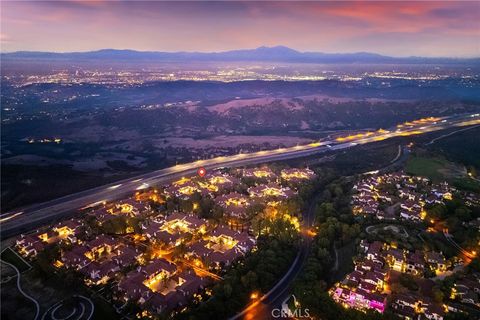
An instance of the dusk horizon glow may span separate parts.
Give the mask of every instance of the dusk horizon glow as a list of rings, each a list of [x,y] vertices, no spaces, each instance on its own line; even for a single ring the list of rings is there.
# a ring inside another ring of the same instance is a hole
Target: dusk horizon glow
[[[213,2],[93,1],[2,1],[1,37],[1,52],[26,51],[73,52],[93,51],[103,49],[128,49],[141,51],[188,52],[217,52],[280,45],[302,52],[346,53],[369,52],[392,56],[458,57],[467,58],[480,56],[480,2],[439,2],[435,1],[401,2],[366,2],[362,1],[334,2],[327,1],[319,2]]]

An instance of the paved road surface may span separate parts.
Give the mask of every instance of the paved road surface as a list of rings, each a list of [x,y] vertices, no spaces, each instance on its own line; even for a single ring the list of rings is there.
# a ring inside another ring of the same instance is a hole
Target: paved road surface
[[[3,239],[29,231],[37,227],[66,217],[75,213],[79,209],[94,203],[122,198],[138,190],[155,184],[166,183],[183,176],[195,174],[198,167],[202,166],[208,169],[212,169],[220,167],[235,167],[308,156],[332,150],[341,150],[350,148],[360,144],[365,144],[396,137],[414,135],[441,130],[454,127],[460,127],[480,124],[480,114],[449,117],[435,123],[391,129],[390,131],[378,132],[370,136],[357,138],[347,142],[327,141],[292,147],[246,154],[241,154],[198,161],[155,171],[107,185],[91,189],[3,214],[0,217],[1,231],[1,238]]]

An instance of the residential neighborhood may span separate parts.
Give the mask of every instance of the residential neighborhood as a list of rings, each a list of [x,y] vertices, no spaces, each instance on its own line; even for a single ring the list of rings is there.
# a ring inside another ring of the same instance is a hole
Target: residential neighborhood
[[[42,229],[37,232],[20,236],[16,242],[16,250],[25,258],[34,259],[41,253],[56,246],[60,252],[52,264],[56,269],[76,273],[88,287],[110,286],[113,293],[112,302],[121,308],[134,302],[142,311],[142,315],[173,314],[180,311],[193,300],[203,299],[208,290],[215,282],[221,280],[224,273],[229,267],[256,247],[256,236],[251,228],[251,221],[256,212],[249,211],[252,206],[271,207],[273,211],[279,203],[293,198],[296,194],[295,185],[285,185],[299,180],[308,181],[316,177],[310,169],[286,169],[277,174],[267,167],[228,172],[213,171],[202,177],[185,177],[166,185],[138,191],[131,197],[98,204],[84,210],[85,219],[73,219],[60,222],[51,229]],[[206,209],[221,214],[215,217],[202,215]],[[297,217],[287,217],[298,228]]]
[[[467,205],[476,206],[480,201],[480,195],[469,192],[460,191],[446,182],[438,183],[432,183],[428,178],[422,177],[411,176],[401,172],[394,172],[381,175],[370,175],[358,181],[353,187],[355,193],[352,197],[352,209],[354,214],[373,217],[379,220],[403,220],[415,222],[420,222],[426,218],[426,213],[425,208],[437,204],[444,204],[445,200],[452,200],[454,194],[461,193],[462,197],[467,200]]]
[[[440,320],[450,311],[448,303],[435,301],[431,294],[431,289],[434,285],[433,280],[426,278],[426,269],[431,270],[435,274],[439,275],[454,267],[447,263],[445,258],[440,252],[426,251],[418,251],[412,252],[384,243],[376,241],[371,243],[362,240],[359,247],[359,255],[354,264],[354,271],[346,275],[343,280],[330,289],[330,294],[334,300],[346,307],[364,311],[370,309],[382,313],[387,309],[404,319],[418,319],[423,318]],[[458,294],[456,290],[460,290],[466,294],[464,287],[454,284],[453,295]],[[477,288],[480,284],[480,279],[475,277],[470,284]],[[396,289],[399,285],[407,288],[400,291]],[[476,300],[478,303],[478,296],[473,291]]]

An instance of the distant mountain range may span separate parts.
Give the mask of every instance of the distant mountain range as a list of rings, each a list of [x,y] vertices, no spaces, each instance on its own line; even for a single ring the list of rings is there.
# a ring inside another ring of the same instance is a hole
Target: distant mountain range
[[[170,52],[148,51],[105,49],[96,51],[60,53],[50,52],[22,51],[0,54],[3,61],[16,60],[57,60],[61,61],[96,60],[144,61],[160,62],[177,61],[187,61],[191,62],[200,61],[247,61],[270,62],[311,63],[391,63],[396,64],[401,63],[422,64],[420,63],[433,64],[446,64],[457,63],[480,64],[480,58],[449,58],[411,57],[393,57],[364,52],[352,53],[332,53],[310,52],[302,52],[283,46],[267,47],[263,46],[255,49],[239,50],[220,52],[205,53],[197,52]]]

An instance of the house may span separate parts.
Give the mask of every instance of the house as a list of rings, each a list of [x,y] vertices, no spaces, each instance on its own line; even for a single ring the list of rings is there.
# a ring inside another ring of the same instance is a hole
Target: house
[[[139,202],[132,198],[130,198],[112,204],[106,207],[106,211],[110,214],[116,216],[125,216],[134,217],[139,215],[147,209],[145,205]]]
[[[246,233],[242,232],[234,231],[225,227],[221,226],[213,230],[208,238],[208,241],[204,245],[205,248],[212,251],[205,258],[213,269],[217,269],[230,264],[238,258],[242,256],[253,248],[255,244],[255,240]]]
[[[208,174],[203,178],[198,181],[198,183],[201,187],[206,189],[213,193],[220,192],[222,193],[226,191],[234,188],[234,186],[238,184],[238,179],[228,175],[217,172],[213,172]]]
[[[398,294],[392,301],[391,305],[394,313],[400,317],[407,320],[416,320],[421,318],[420,314],[416,313],[416,309],[418,303],[417,298],[409,294]]]
[[[120,271],[120,266],[114,261],[107,261],[103,263],[99,263],[94,261],[85,267],[80,270],[87,278],[86,282],[88,285],[92,285],[106,284],[108,280],[112,278],[116,272]]]
[[[425,203],[429,205],[438,204],[443,203],[441,199],[437,197],[433,194],[429,194],[425,199]]]
[[[425,317],[430,320],[443,320],[444,314],[445,316],[445,311],[442,307],[442,306],[435,304],[430,304],[426,306],[426,307],[423,311]]]
[[[215,251],[210,255],[207,257],[208,263],[211,269],[219,270],[233,263],[234,261],[242,256],[242,253],[234,248],[223,252]]]
[[[305,181],[314,179],[316,175],[313,171],[307,168],[303,169],[297,168],[290,168],[288,169],[283,169],[280,174],[282,179],[293,183],[300,183]]]
[[[251,206],[252,202],[247,196],[240,194],[236,192],[231,192],[231,193],[219,196],[215,198],[215,204],[216,204],[223,208],[226,214],[238,218],[247,218],[247,208]]]
[[[149,297],[146,303],[146,309],[150,310],[155,313],[159,314],[166,311],[168,309],[168,305],[166,297],[164,295],[157,293],[152,293],[154,294],[149,294]]]
[[[417,250],[413,253],[408,253],[407,255],[405,272],[410,273],[414,275],[418,275],[423,274],[425,266],[425,258],[423,253]]]
[[[81,232],[81,228],[82,228],[84,224],[81,220],[77,220],[71,219],[66,221],[59,223],[53,227],[53,231],[57,232],[58,237],[62,239],[67,240],[72,243],[76,243],[78,234]]]
[[[46,245],[45,243],[41,241],[37,234],[31,234],[29,235],[21,235],[16,241],[16,247],[18,251],[22,256],[27,257],[33,257],[37,256],[37,254],[45,249]]]
[[[103,257],[110,255],[114,249],[119,247],[121,244],[116,240],[114,238],[103,235],[99,235],[93,240],[89,242],[85,245],[88,249],[85,253],[86,257],[93,261],[101,259]]]
[[[394,248],[391,248],[386,251],[387,256],[387,261],[392,269],[396,271],[403,272],[405,271],[405,252],[402,250]]]
[[[208,282],[205,278],[197,276],[191,269],[180,272],[172,263],[161,258],[151,261],[148,265],[140,267],[129,273],[122,279],[118,285],[118,291],[125,301],[134,301],[142,305],[147,309],[157,313],[169,311],[182,307],[187,303],[188,298],[202,290]]]
[[[348,276],[344,277],[348,280],[358,283],[362,280],[363,276],[363,273],[357,270],[354,271],[346,275]]]
[[[191,296],[196,293],[205,288],[207,282],[206,278],[202,278],[198,276],[192,271],[184,271],[177,276],[182,279],[181,284],[177,287],[177,291],[181,293],[183,296],[187,297]]]
[[[428,298],[424,297],[423,298],[410,293],[405,293],[396,295],[392,302],[391,306],[394,313],[404,319],[421,319],[442,320],[445,313],[443,306],[432,302]]]
[[[380,253],[383,247],[383,243],[382,243],[378,241],[375,241],[369,245],[367,252],[366,258],[375,262],[378,262],[383,263]]]
[[[54,230],[48,229],[50,230],[48,230],[44,232],[38,233],[38,238],[42,241],[47,244],[56,242],[57,234]]]
[[[176,197],[183,200],[188,200],[193,194],[198,193],[204,196],[208,196],[210,192],[207,187],[203,187],[197,183],[193,181],[187,179],[184,183],[182,180],[172,184],[172,185],[165,189],[165,194],[170,197]]]
[[[411,190],[406,188],[401,188],[403,189],[398,190],[399,197],[403,199],[407,199],[411,201],[415,201],[417,198],[417,197],[416,193]]]
[[[248,168],[243,170],[243,177],[249,178],[260,179],[265,179],[269,181],[271,181],[276,180],[277,176],[270,168],[266,167],[261,167],[263,168]]]
[[[394,303],[398,305],[407,306],[412,308],[416,308],[418,303],[418,301],[417,297],[412,295],[408,293],[404,294],[401,294],[397,295],[393,302]]]
[[[203,264],[207,259],[214,251],[214,250],[207,247],[208,243],[208,241],[203,240],[199,240],[190,246],[189,245],[188,252],[184,254],[185,258],[193,260],[196,264]]]
[[[83,268],[88,265],[91,261],[86,255],[88,248],[84,246],[76,246],[70,251],[62,252],[61,260],[65,267],[69,269],[79,270]]]
[[[123,246],[117,249],[116,248],[115,256],[111,259],[120,266],[120,268],[126,267],[132,265],[136,263],[141,254],[141,253],[138,249],[131,246]]]
[[[158,204],[162,204],[165,203],[165,195],[161,194],[157,189],[149,189],[147,190],[137,191],[134,197],[135,201],[142,203],[142,205],[144,205],[147,210],[150,209],[150,203],[153,202]]]
[[[380,313],[384,313],[386,302],[386,295],[381,294],[371,293],[367,291],[360,288],[355,291],[339,287],[335,287],[329,292],[333,299],[333,300],[349,308],[353,308],[359,310],[366,310],[371,309],[376,311]]]
[[[362,289],[370,293],[377,291],[377,286],[374,284],[366,280],[367,279],[362,279],[359,283],[358,288]]]
[[[152,293],[143,283],[145,276],[137,271],[131,271],[119,282],[117,287],[118,291],[125,302],[131,301],[134,302],[139,302],[141,305],[151,297]]]
[[[384,279],[381,274],[378,274],[373,271],[367,271],[363,276],[361,280],[366,283],[368,283],[374,286],[375,286],[376,289],[381,290],[382,290],[384,283]]]
[[[421,315],[416,313],[414,308],[408,306],[400,305],[392,305],[393,311],[397,316],[403,319],[408,320],[419,320],[421,319]]]
[[[151,221],[149,225],[144,225],[142,227],[147,238],[154,242],[158,242],[171,247],[178,245],[184,241],[184,237],[188,234],[203,234],[206,232],[207,224],[206,220],[198,218],[192,215],[185,215],[185,214],[176,212],[167,217],[164,221],[159,222],[155,221]]]
[[[155,259],[145,266],[138,267],[137,269],[128,273],[118,284],[117,288],[125,301],[132,301],[144,304],[155,292],[159,292],[163,290],[168,279],[177,271],[176,266],[165,260],[160,258],[161,259]]]
[[[435,270],[437,272],[445,272],[447,268],[446,260],[442,253],[432,251],[425,253],[425,258],[426,262],[432,266]]]
[[[367,240],[363,239],[360,241],[360,245],[359,245],[362,252],[365,253],[368,251],[370,245]]]
[[[172,234],[177,233],[204,233],[206,229],[207,224],[206,220],[197,218],[192,215],[186,215],[182,213],[176,212],[167,217],[163,225],[159,229],[165,231]]]
[[[400,217],[406,220],[414,221],[415,222],[419,222],[422,220],[421,217],[421,211],[417,209],[415,209],[410,211],[402,210],[400,213]]]
[[[287,187],[282,187],[276,184],[270,183],[270,184],[251,187],[248,190],[250,197],[255,198],[260,198],[281,199],[287,199],[295,195],[294,191]]]
[[[409,200],[405,200],[407,201],[402,202],[400,206],[401,208],[402,209],[408,211],[417,211],[421,210],[421,206],[415,201]]]
[[[369,260],[363,259],[365,260],[360,260],[355,263],[355,270],[359,271],[363,273],[369,271],[376,271],[380,270],[383,266],[383,264],[375,262],[371,260]]]

